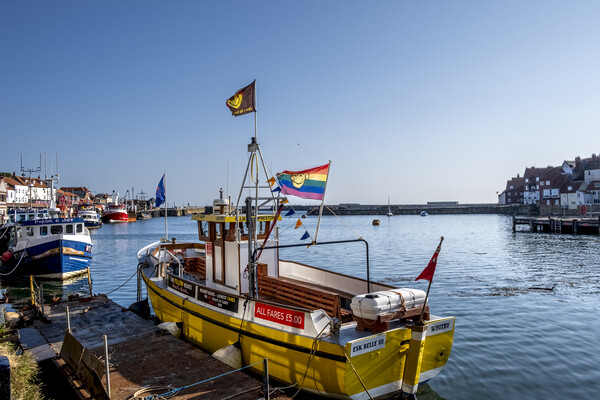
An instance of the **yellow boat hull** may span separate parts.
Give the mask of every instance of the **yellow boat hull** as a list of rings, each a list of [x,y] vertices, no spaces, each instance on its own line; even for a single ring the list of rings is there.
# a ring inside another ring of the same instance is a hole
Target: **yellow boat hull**
[[[210,353],[232,344],[240,339],[243,364],[248,365],[259,363],[266,357],[269,361],[269,373],[271,377],[286,384],[297,384],[304,390],[332,398],[369,399],[369,395],[374,398],[386,396],[401,390],[412,330],[405,325],[377,334],[367,334],[352,340],[344,340],[344,330],[354,332],[354,325],[343,326],[340,339],[298,333],[239,318],[192,301],[164,287],[143,275],[154,311],[161,321],[184,323],[182,333],[186,339]],[[418,381],[422,383],[434,377],[445,364],[450,354],[454,331],[454,317],[433,319],[427,322],[428,327]],[[246,318],[250,313],[252,303],[246,303],[247,310],[242,310]],[[308,319],[312,314],[306,313]]]

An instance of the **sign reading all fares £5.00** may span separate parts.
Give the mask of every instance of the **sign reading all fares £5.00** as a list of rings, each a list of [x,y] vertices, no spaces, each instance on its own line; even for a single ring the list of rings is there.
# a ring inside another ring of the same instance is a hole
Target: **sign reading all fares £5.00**
[[[255,317],[289,326],[304,329],[304,322],[305,314],[302,312],[291,310],[265,304],[255,303]]]

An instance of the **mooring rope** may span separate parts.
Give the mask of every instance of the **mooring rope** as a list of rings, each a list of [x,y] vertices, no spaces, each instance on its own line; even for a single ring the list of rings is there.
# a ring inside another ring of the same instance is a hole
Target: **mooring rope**
[[[21,254],[21,256],[17,264],[13,269],[13,270],[8,273],[0,273],[0,275],[5,276],[11,275],[19,266],[21,262],[24,257],[26,252],[24,250]]]
[[[175,395],[181,391],[188,388],[220,378],[233,373],[241,371],[241,370],[249,368],[259,364],[263,364],[264,360],[232,371],[231,371],[197,382],[188,385],[173,389],[165,393],[158,395],[158,398],[169,398]],[[151,400],[155,399],[154,395],[148,397],[142,398],[145,400]]]
[[[122,284],[116,288],[104,294],[106,295],[110,294],[121,288],[125,285],[138,273],[138,269],[136,267],[136,271]],[[138,265],[139,267],[139,264]]]
[[[330,325],[327,323],[319,333],[313,340],[311,347],[311,350],[309,354],[309,358],[304,372],[302,377],[296,382],[288,386],[280,387],[274,387],[269,393],[273,393],[277,391],[281,391],[292,388],[297,386],[298,388],[296,392],[291,396],[292,399],[296,397],[299,393],[301,389],[301,385],[304,381],[308,372],[311,363],[317,351],[318,343],[322,341],[329,334],[323,335],[324,330]]]

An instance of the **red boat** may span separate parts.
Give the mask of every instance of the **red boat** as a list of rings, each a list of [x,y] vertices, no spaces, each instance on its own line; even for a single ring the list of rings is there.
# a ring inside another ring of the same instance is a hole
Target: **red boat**
[[[109,204],[106,209],[102,216],[102,222],[107,223],[125,223],[129,222],[129,219],[127,211],[124,205],[120,204]]]

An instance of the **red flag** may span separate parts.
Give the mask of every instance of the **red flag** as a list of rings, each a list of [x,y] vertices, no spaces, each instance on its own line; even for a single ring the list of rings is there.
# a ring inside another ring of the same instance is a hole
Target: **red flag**
[[[416,281],[422,279],[427,280],[431,282],[436,269],[437,261],[441,248],[442,243],[444,239],[442,236],[440,242],[436,250],[431,259],[426,267],[421,273],[415,280]]]

